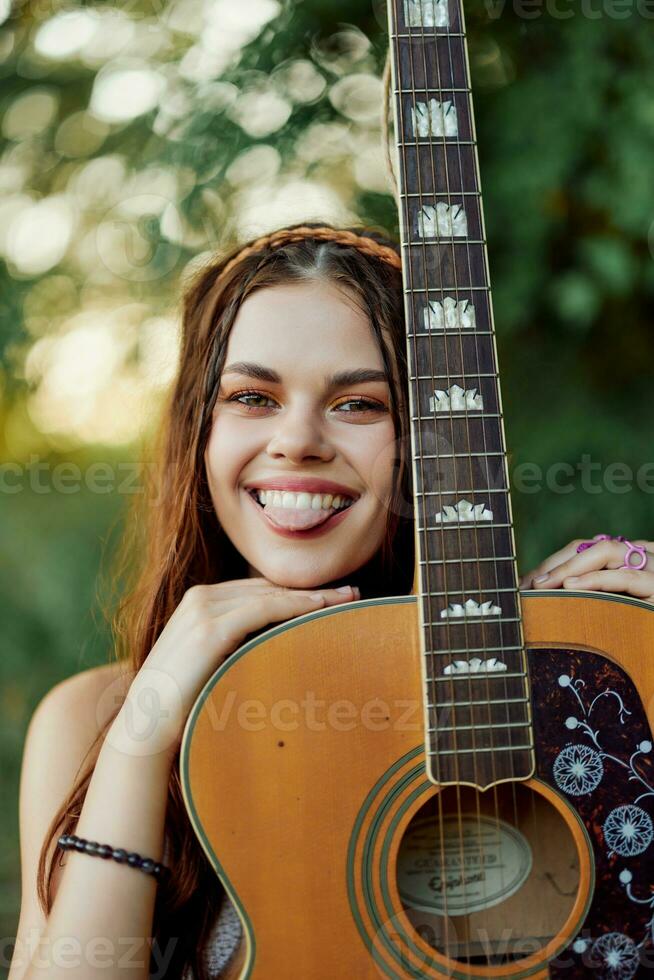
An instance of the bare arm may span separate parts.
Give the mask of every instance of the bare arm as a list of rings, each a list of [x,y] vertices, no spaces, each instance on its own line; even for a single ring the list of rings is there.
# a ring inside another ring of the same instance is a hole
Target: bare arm
[[[80,837],[137,852],[158,862],[162,859],[165,814],[170,771],[191,708],[207,679],[248,634],[273,622],[287,620],[324,606],[353,600],[355,593],[326,589],[316,594],[276,587],[262,578],[192,587],[182,599],[138,673],[131,680],[122,706],[98,755],[75,833]],[[8,980],[148,980],[157,880],[137,869],[75,851],[64,851],[65,866],[47,922],[39,924],[34,889],[36,858],[49,824],[63,798],[71,775],[67,752],[59,747],[60,736],[72,749],[88,736],[89,724],[78,726],[55,697],[47,710],[38,710],[27,739],[21,781],[21,825],[23,877],[23,897],[17,941]],[[42,937],[37,949],[29,949],[28,934],[32,922]],[[99,708],[86,690],[86,713],[97,715]],[[41,815],[35,822],[26,814],[33,801]],[[54,782],[44,800],[41,787],[55,773]],[[159,977],[164,975],[166,962],[155,963]],[[162,960],[173,955],[174,948],[160,951]]]
[[[158,883],[155,878],[128,866],[71,851],[61,852],[64,867],[48,920],[43,931],[20,929],[11,968],[10,980],[31,980],[38,977],[50,980],[92,980],[96,977],[144,980],[148,977],[153,914]],[[171,761],[170,754],[162,751],[143,754],[145,745],[139,741],[139,754],[131,750],[119,715],[100,750],[75,833],[88,839],[135,851],[158,860],[162,858],[164,822]],[[51,737],[56,740],[58,733],[52,730]]]

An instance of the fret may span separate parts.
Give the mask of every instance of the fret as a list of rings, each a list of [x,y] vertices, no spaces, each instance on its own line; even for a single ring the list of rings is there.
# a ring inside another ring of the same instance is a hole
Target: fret
[[[475,336],[494,336],[494,331],[488,330],[476,330],[472,331],[456,330],[449,330],[441,328],[435,328],[431,330],[413,333],[407,332],[409,339],[414,338],[419,339],[430,338],[436,335],[444,335],[454,337],[458,337]],[[416,376],[412,375],[408,380],[425,380],[438,377],[438,375],[422,375]],[[491,375],[490,376],[497,377],[497,375]]]
[[[432,137],[416,140],[401,140],[397,142],[401,148],[418,147],[428,145],[432,142],[440,144],[454,144],[466,146],[476,146],[478,141],[471,139],[459,139],[455,137],[440,137],[430,136]]]
[[[498,626],[502,623],[518,623],[522,621],[519,616],[454,616],[451,618],[439,619],[423,619],[424,626],[436,627],[440,630],[444,629],[469,625],[477,626],[486,624],[489,626]]]
[[[396,87],[411,92],[420,89],[470,88],[470,80],[467,72],[465,34],[449,32],[445,34],[434,34],[429,44],[423,44],[423,35],[409,35],[394,46]]]
[[[432,382],[433,380],[444,379],[449,379],[451,375],[427,374],[420,374],[416,375],[410,374],[408,377],[410,381],[427,381]],[[475,375],[475,379],[482,377],[490,377],[497,379],[498,375],[491,373],[480,373],[479,375]],[[433,336],[433,333],[417,334],[416,336],[421,337]],[[479,335],[480,331],[475,331],[475,335]],[[482,331],[481,334],[487,333],[491,333]],[[462,332],[460,335],[465,336]]]
[[[457,380],[453,377],[452,372],[445,374],[436,373],[428,376],[422,375],[421,378],[426,378],[437,381],[441,380],[446,381]],[[475,372],[473,376],[474,380],[482,378],[493,378],[497,380],[499,377],[497,373],[493,372]],[[458,380],[464,380],[460,375]],[[415,380],[416,376],[412,376],[412,379]]]
[[[473,413],[466,418],[451,419],[437,416],[429,418],[426,422],[415,423],[416,451],[420,457],[423,451],[444,451],[456,448],[470,457],[485,452],[497,452],[503,455],[504,442],[502,430],[498,420],[486,419],[476,419]],[[466,483],[474,478],[471,473]],[[417,490],[422,491],[423,487],[418,485]]]
[[[403,33],[391,33],[390,36],[394,38],[403,39],[409,38],[413,39],[432,38],[441,38],[445,36],[450,37],[465,38],[467,34],[460,32],[452,32],[443,26],[440,31],[432,32],[425,32],[422,28],[416,27],[415,32]]]
[[[533,743],[520,745],[492,746],[478,748],[443,750],[428,750],[428,754],[436,756],[451,756],[463,753],[473,755],[479,752],[497,752],[533,750]]]
[[[429,286],[428,288],[408,287],[404,288],[403,293],[441,293],[444,291],[450,292],[454,287],[441,287]],[[466,291],[484,292],[485,293],[490,294],[490,287],[486,286],[466,286]],[[410,330],[407,335],[412,336]]]
[[[469,459],[473,457],[503,457],[507,454],[503,451],[479,451],[477,452],[452,453],[420,454],[420,459],[425,460],[431,459],[435,460],[458,459]]]
[[[505,680],[520,679],[525,680],[528,676],[523,672],[517,672],[501,671],[499,672],[483,672],[483,674],[449,674],[445,676],[433,677],[428,678],[428,684],[441,684],[465,681],[470,684],[473,680],[481,680],[481,678],[491,680]]]
[[[429,340],[424,339],[415,345],[408,345],[407,353],[409,361],[409,368],[412,373],[424,373],[437,365],[442,366],[448,372],[434,377],[448,377],[455,381],[459,378],[475,378],[481,376],[497,376],[495,352],[492,334],[480,336],[473,331],[454,334],[442,331],[433,333]]]
[[[488,729],[526,728],[524,720],[520,722],[508,722],[490,725],[486,725],[474,726],[470,725],[462,726],[445,726],[434,730],[430,729],[430,731],[434,731],[438,734],[453,732],[467,732]]]
[[[432,597],[446,597],[450,598],[453,595],[459,595],[461,590],[451,589],[453,590],[437,591],[431,590],[426,594]],[[495,587],[491,590],[495,593],[511,592],[515,593],[519,591],[516,587]],[[500,618],[495,616],[492,618]]]
[[[413,290],[423,290],[431,292],[470,290],[475,287],[483,286],[488,288],[488,280],[485,249],[481,243],[453,238],[446,240],[425,239],[419,243],[405,243],[404,249],[406,253],[403,259],[405,282],[412,284]]]
[[[424,599],[432,604],[437,596],[451,597],[464,594],[467,599],[472,595],[475,599],[482,592],[484,600],[499,592],[519,592],[515,562],[504,558],[499,558],[492,562],[478,563],[475,559],[469,562],[445,565],[432,559],[421,560],[421,567],[430,581],[425,582]],[[430,561],[429,565],[424,565],[423,561]]]
[[[450,88],[441,90],[437,88],[409,88],[399,89],[395,88],[392,90],[394,95],[412,95],[418,93],[433,93],[441,91],[472,94],[472,89],[469,87],[460,87],[456,88]]]
[[[453,700],[450,705],[436,709],[429,705],[428,722],[435,732],[443,723],[452,721],[454,725],[466,725],[478,728],[484,725],[491,726],[501,722],[521,720],[525,725],[529,720],[530,708],[529,710],[528,684],[525,677],[508,685],[503,698],[496,698],[485,704],[479,701]],[[472,697],[471,693],[459,688],[460,693],[455,697]],[[488,689],[482,693],[491,693]],[[455,698],[454,688],[451,692]]]
[[[502,413],[494,413],[471,409],[469,412],[452,414],[447,412],[424,415],[411,416],[412,421],[434,421],[443,419],[447,421],[452,420],[469,419],[473,419],[477,420],[485,418],[503,418]]]
[[[486,705],[503,705],[512,704],[529,703],[530,699],[527,697],[519,698],[497,699],[467,701],[454,701],[432,704],[428,702],[427,707],[436,709],[449,708],[466,707],[470,706],[475,707]]]
[[[471,245],[486,245],[486,239],[476,239],[462,238],[458,236],[450,235],[444,235],[409,241],[400,243],[402,248],[422,248],[423,246],[438,245],[442,245],[451,240],[458,245],[464,243]]]
[[[433,650],[425,650],[425,655],[430,656],[453,656],[457,654],[476,653],[502,652],[520,650],[524,649],[522,645],[507,646],[489,647],[487,646],[476,648],[467,647],[459,649]]]
[[[428,598],[425,603],[425,615],[423,619],[423,629],[424,645],[431,649],[442,646],[456,648],[468,646],[484,647],[488,648],[493,647],[519,644],[523,642],[521,620],[518,616],[512,617],[489,616],[475,617],[457,617],[449,619],[439,619],[440,607],[437,613],[439,617],[437,621],[432,618],[434,610],[431,602]]]
[[[446,617],[442,619],[433,620],[425,619],[423,625],[432,627],[436,626],[440,628],[451,626],[459,626],[467,624],[474,624],[487,623],[495,625],[503,623],[521,622],[521,617],[510,617],[499,615],[489,615],[479,616],[472,615],[470,616],[462,616],[450,618]]]
[[[460,190],[455,192],[439,191],[430,193],[429,198],[435,198],[444,197],[449,199],[454,192],[457,196],[470,197],[476,199],[480,199],[482,194],[478,191],[466,191]],[[424,201],[426,194],[423,192],[400,192],[399,197],[406,199],[418,198]]]
[[[402,191],[416,191],[421,190],[425,198],[437,193],[449,194],[466,191],[481,191],[476,159],[475,141],[471,139],[464,139],[461,132],[458,139],[422,138],[414,139],[411,132],[411,138],[398,144],[401,149],[403,172],[400,184]]]
[[[452,488],[469,487],[472,483],[477,492],[481,493],[491,487],[507,490],[508,486],[506,457],[504,452],[447,454],[442,452],[434,454],[428,450],[433,447],[423,446],[419,455],[415,457],[418,478],[422,485],[414,489],[414,497],[423,492],[426,487],[437,491],[452,492]],[[419,430],[416,434],[416,446],[420,448]]]
[[[459,523],[453,522],[451,523],[438,524],[438,526],[424,527],[419,526],[415,529],[420,533],[427,531],[456,530],[463,526]],[[505,528],[513,526],[509,523],[498,523],[489,521],[482,524],[484,529],[493,528]],[[425,559],[420,559],[419,564],[429,564],[438,563],[433,560]],[[467,530],[472,525],[477,526],[480,522],[469,522],[465,525]]]
[[[484,563],[493,563],[500,561],[515,562],[516,556],[511,554],[510,556],[492,557],[459,558],[451,559],[424,559],[420,560],[420,564],[428,564],[441,565],[465,563],[473,564]],[[430,532],[439,529],[435,528],[421,529]],[[422,595],[427,595],[430,593],[425,593]]]
[[[418,491],[416,495],[420,498],[434,496],[455,495],[458,497],[464,497],[473,495],[477,493],[486,494],[508,494],[507,490],[503,488],[495,488],[479,490],[478,488],[468,489],[455,488],[448,490]],[[418,528],[418,530],[433,530],[436,528]],[[419,457],[415,460],[419,463]]]

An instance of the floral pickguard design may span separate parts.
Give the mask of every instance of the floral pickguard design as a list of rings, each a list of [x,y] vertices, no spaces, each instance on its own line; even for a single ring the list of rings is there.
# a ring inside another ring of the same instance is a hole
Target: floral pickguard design
[[[593,845],[596,866],[595,889],[590,909],[580,933],[563,953],[548,965],[551,980],[578,978],[617,980],[654,976],[654,755],[651,732],[638,692],[624,671],[598,654],[575,651],[534,649],[529,650],[538,776],[559,790],[581,817]]]

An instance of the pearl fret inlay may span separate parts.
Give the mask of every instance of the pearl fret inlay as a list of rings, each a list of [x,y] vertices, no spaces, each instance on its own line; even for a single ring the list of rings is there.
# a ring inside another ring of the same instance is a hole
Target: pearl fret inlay
[[[423,312],[425,328],[427,331],[449,329],[455,330],[468,329],[474,329],[476,325],[474,305],[465,299],[458,301],[448,295],[443,301],[429,301],[425,307]]]
[[[436,514],[434,518],[435,522],[446,523],[457,523],[483,521],[493,521],[493,512],[482,503],[473,505],[469,500],[462,499],[454,506],[448,505],[444,505],[442,511]]]
[[[480,603],[472,599],[468,599],[464,604],[455,603],[451,603],[450,606],[440,611],[440,618],[456,618],[486,616],[501,615],[501,607],[493,604],[491,599]]]
[[[419,212],[417,220],[417,233],[421,238],[464,237],[468,235],[467,217],[462,204],[453,203],[449,204],[441,201],[434,205],[424,205]]]
[[[477,388],[464,390],[460,385],[454,385],[446,391],[435,389],[434,396],[429,398],[429,407],[431,411],[438,412],[483,410],[483,398],[481,394],[477,394]]]
[[[410,27],[418,26],[431,27],[449,27],[449,10],[447,0],[404,0],[404,10],[405,24]]]
[[[441,102],[432,97],[428,104],[424,102],[417,102],[415,108],[411,109],[412,128],[414,137],[423,138],[431,136],[442,137],[454,137],[458,135],[458,125],[456,108],[450,100]]]
[[[487,673],[507,671],[506,664],[494,657],[482,660],[481,658],[473,657],[470,661],[456,660],[444,668],[443,673],[447,675],[456,674]]]

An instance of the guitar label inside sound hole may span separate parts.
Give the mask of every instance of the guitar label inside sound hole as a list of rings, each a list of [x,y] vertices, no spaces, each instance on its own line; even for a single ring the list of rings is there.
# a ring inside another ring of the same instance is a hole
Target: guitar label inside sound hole
[[[403,902],[417,910],[444,915],[464,915],[490,908],[513,895],[526,882],[532,867],[532,852],[526,837],[506,821],[468,812],[459,816],[446,817],[440,825],[437,820],[427,817],[414,821],[403,839],[398,859],[398,887]]]

